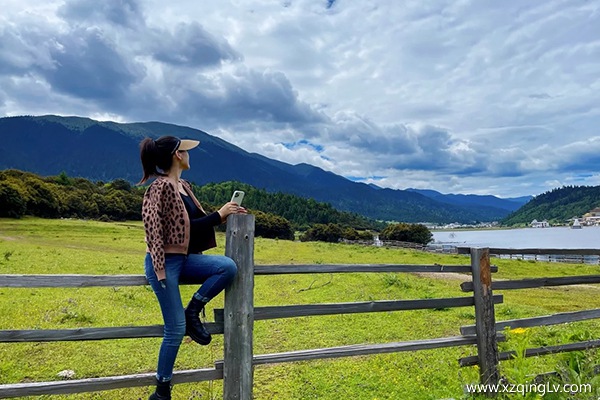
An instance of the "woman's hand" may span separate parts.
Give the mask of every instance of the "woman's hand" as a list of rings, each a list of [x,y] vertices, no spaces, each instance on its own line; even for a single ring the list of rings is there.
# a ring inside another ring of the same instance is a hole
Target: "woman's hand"
[[[222,220],[225,220],[229,215],[239,213],[247,213],[247,210],[236,203],[234,202],[228,202],[220,208],[218,212],[220,215]]]

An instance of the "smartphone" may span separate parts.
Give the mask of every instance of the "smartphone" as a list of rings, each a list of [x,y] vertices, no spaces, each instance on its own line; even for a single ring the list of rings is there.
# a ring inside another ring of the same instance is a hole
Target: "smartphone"
[[[238,204],[238,206],[241,206],[243,198],[245,193],[243,191],[239,191],[235,190],[233,194],[231,200],[231,202],[234,202]]]

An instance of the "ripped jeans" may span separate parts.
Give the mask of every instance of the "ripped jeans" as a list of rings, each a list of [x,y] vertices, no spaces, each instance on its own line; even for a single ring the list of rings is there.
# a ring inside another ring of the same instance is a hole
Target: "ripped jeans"
[[[233,260],[229,257],[217,255],[192,254],[188,255],[178,254],[165,254],[166,287],[162,287],[158,281],[154,271],[151,256],[147,252],[145,260],[145,275],[159,302],[164,322],[163,340],[159,352],[156,378],[161,382],[171,381],[174,363],[186,330],[186,324],[184,310],[179,288],[179,283],[203,284],[193,296],[200,301],[208,302],[222,291],[233,279],[237,272],[237,268]]]

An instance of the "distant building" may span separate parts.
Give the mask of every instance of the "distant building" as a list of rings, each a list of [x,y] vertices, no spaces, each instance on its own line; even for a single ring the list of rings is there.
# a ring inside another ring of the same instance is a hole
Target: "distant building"
[[[586,225],[600,225],[600,207],[593,209],[584,215],[583,220],[582,222]]]
[[[546,221],[548,220],[544,220],[540,222],[535,219],[530,223],[530,227],[535,228],[545,228],[550,227],[550,224]]]
[[[579,221],[583,225],[589,226],[592,225],[600,225],[600,207],[597,207],[592,210],[591,210],[584,214],[582,218],[579,219]]]

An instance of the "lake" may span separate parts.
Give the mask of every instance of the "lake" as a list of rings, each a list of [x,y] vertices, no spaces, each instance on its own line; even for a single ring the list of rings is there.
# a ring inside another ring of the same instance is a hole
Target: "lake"
[[[542,248],[565,249],[579,248],[594,249],[600,249],[600,227],[592,226],[579,229],[572,229],[568,227],[533,228],[486,230],[446,230],[433,232],[434,244],[446,244],[461,247],[482,247],[505,248]]]

